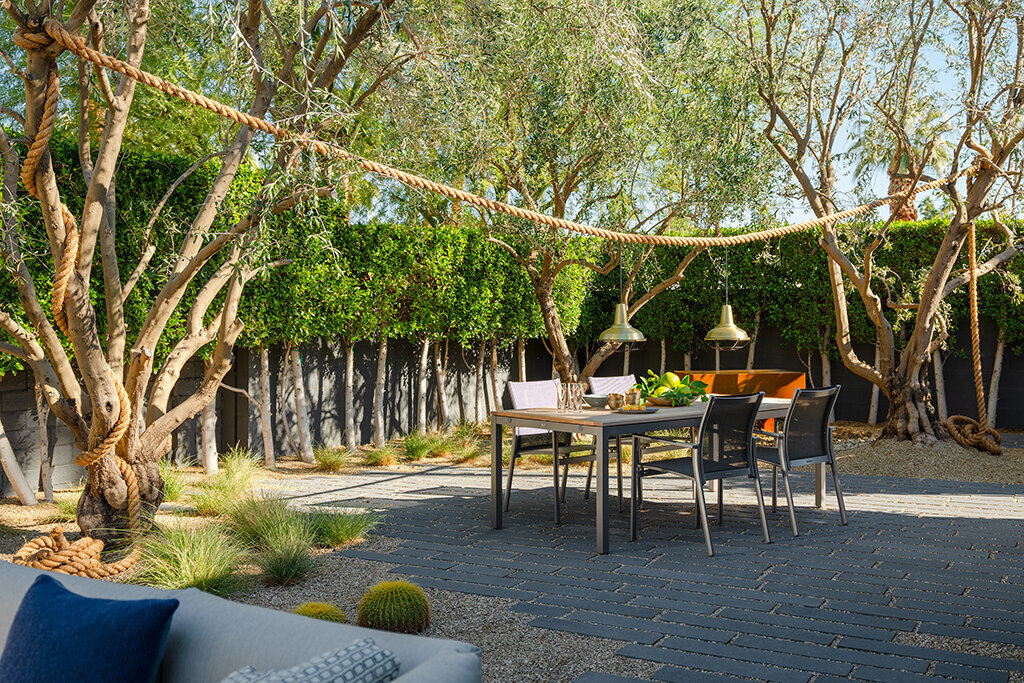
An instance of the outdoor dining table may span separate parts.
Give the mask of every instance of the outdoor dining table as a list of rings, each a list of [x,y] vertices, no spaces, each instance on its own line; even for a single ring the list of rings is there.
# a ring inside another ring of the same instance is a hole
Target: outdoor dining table
[[[596,516],[597,552],[604,555],[609,552],[608,482],[609,438],[666,430],[698,427],[708,404],[701,401],[686,407],[662,407],[650,413],[634,412],[627,413],[602,409],[586,409],[575,412],[562,411],[555,408],[543,408],[496,410],[491,415],[492,462],[491,522],[494,529],[503,528],[503,505],[502,426],[535,428],[555,432],[588,434],[595,437],[596,465]],[[790,399],[764,398],[758,412],[758,419],[784,418],[791,404]],[[557,438],[552,441],[557,449]]]

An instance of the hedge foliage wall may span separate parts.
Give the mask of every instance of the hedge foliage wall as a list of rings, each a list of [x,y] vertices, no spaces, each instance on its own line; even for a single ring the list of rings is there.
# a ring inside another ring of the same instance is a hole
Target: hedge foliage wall
[[[265,269],[249,283],[241,314],[246,326],[242,345],[296,344],[322,335],[350,342],[388,338],[448,340],[464,346],[481,339],[506,341],[541,336],[544,329],[528,278],[519,265],[466,217],[463,225],[439,224],[353,223],[343,203],[329,199],[303,205],[265,226],[266,260],[287,262]],[[831,333],[834,319],[824,254],[813,231],[774,241],[731,247],[728,254],[730,296],[740,324],[754,333],[754,322],[777,328],[803,354],[835,351]],[[725,251],[716,249],[701,253],[689,267],[683,281],[642,308],[633,323],[652,339],[665,339],[681,352],[697,351],[707,330],[715,325],[724,297]],[[177,157],[125,154],[119,163],[117,231],[122,280],[127,278],[146,246],[144,227],[169,186],[192,162]],[[171,246],[181,239],[215,172],[212,162],[186,179],[169,198],[149,236],[158,254],[126,303],[130,329],[141,324],[170,267]],[[941,218],[925,222],[894,225],[876,256],[876,291],[893,302],[912,303],[903,298],[926,274],[946,224]],[[573,265],[559,275],[556,298],[563,326],[576,347],[585,349],[610,322],[612,303],[618,299],[619,273],[601,274]],[[982,318],[1003,328],[1007,346],[1018,353],[1024,346],[1024,318],[1021,306],[1021,259],[981,281]],[[73,144],[55,144],[55,159],[66,200],[73,212],[80,211],[84,191]],[[685,251],[663,248],[641,270],[634,293],[652,286],[673,269]],[[24,249],[39,290],[50,287],[53,266],[40,231]],[[855,341],[874,343],[873,331],[854,292],[848,300]],[[1003,233],[990,225],[981,225],[979,234],[980,260],[1003,249]],[[846,225],[844,236],[851,253],[880,228],[877,222]],[[19,314],[16,286],[8,270],[0,276],[0,299],[8,313]],[[967,316],[967,293],[965,288],[948,298],[945,314],[950,322]],[[234,181],[234,200],[258,187],[258,170],[247,168]],[[185,300],[158,354],[158,364],[179,335],[188,308]],[[582,238],[574,246],[580,258],[604,259],[604,244]],[[899,335],[913,325],[912,311],[892,308],[887,312]],[[221,228],[237,218],[231,197],[222,208]],[[1,356],[0,374],[20,367],[15,358]],[[94,278],[94,297],[103,302],[102,285]],[[622,256],[627,269],[635,257],[627,246]],[[19,211],[39,212],[30,201],[18,205]],[[964,253],[958,268],[967,267]]]

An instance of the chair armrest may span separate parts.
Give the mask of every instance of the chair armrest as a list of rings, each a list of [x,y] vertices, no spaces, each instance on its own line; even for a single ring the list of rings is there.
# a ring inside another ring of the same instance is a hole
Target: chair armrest
[[[688,449],[697,448],[697,444],[693,443],[684,442],[663,437],[646,436],[642,438],[645,441],[669,444],[683,449],[690,448]]]
[[[777,438],[782,438],[784,434],[776,432],[771,432],[763,430],[755,429],[752,433],[756,435]]]

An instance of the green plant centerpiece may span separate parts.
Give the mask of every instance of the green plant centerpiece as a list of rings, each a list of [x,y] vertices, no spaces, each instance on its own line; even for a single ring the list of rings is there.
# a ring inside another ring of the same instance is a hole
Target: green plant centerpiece
[[[347,615],[338,607],[330,603],[318,602],[307,602],[298,606],[292,610],[292,613],[323,620],[340,623],[347,623]]]
[[[640,380],[634,387],[640,390],[642,397],[652,404],[666,406],[688,406],[695,400],[707,401],[706,391],[708,385],[704,382],[693,380],[690,375],[680,376],[673,372],[667,372],[663,375],[659,375],[648,369],[648,376]]]
[[[431,613],[429,600],[422,588],[407,580],[380,582],[368,591],[361,601],[358,610],[358,625],[366,627],[404,633],[418,633],[429,626]]]

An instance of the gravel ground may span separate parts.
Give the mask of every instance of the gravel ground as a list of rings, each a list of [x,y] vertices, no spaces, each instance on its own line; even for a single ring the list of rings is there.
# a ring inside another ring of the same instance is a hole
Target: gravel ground
[[[571,681],[587,671],[600,671],[624,676],[648,678],[661,664],[622,657],[613,653],[623,646],[621,642],[566,633],[557,633],[528,625],[535,616],[509,611],[516,601],[506,599],[490,598],[428,588],[426,592],[432,604],[432,624],[422,635],[466,641],[481,647],[485,681]],[[321,565],[308,580],[291,587],[257,586],[234,599],[250,604],[288,611],[306,601],[324,601],[338,605],[349,617],[350,622],[356,622],[358,601],[368,589],[380,581],[405,578],[387,571],[395,565],[330,554],[323,556]],[[398,544],[394,539],[374,538],[361,547],[369,551],[386,552]]]
[[[614,655],[621,642],[546,630],[528,626],[534,616],[511,611],[514,601],[427,589],[433,608],[433,622],[424,635],[468,641],[482,647],[485,681],[571,681],[586,671],[599,671],[631,677],[648,678],[662,665]],[[1024,484],[1024,449],[1005,449],[1003,456],[995,457],[965,449],[948,441],[931,448],[918,447],[906,442],[876,441],[878,428],[859,423],[839,422],[836,433],[836,448],[841,473],[1001,483]],[[293,587],[272,587],[255,582],[234,600],[287,611],[308,600],[335,602],[355,622],[358,600],[374,583],[398,577],[388,572],[393,565],[325,553],[312,577]],[[12,498],[0,499],[0,523],[16,528],[14,533],[0,533],[0,560],[8,560],[26,539],[47,533],[54,524],[45,520],[57,510],[51,503],[25,508]],[[914,633],[897,635],[898,642],[939,649],[1024,660],[1024,647]],[[263,480],[281,480],[313,474],[310,465],[283,459],[276,471],[261,471]],[[386,552],[398,544],[397,539],[374,537],[365,542],[366,549]],[[173,522],[181,520],[182,504],[170,504],[158,516],[158,521]],[[193,485],[204,476],[197,467],[186,470],[186,482]],[[76,538],[74,523],[66,525],[69,540]],[[1024,675],[1012,674],[1011,682],[1024,683]],[[398,464],[389,469],[400,471],[415,469]],[[201,518],[187,518],[189,523],[207,523]],[[522,463],[526,467],[547,467],[542,464]],[[485,458],[467,464],[486,465]],[[58,492],[58,497],[76,494]]]

